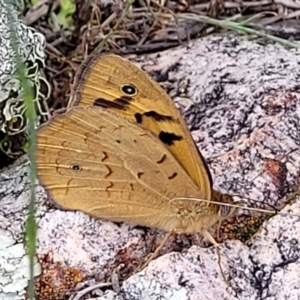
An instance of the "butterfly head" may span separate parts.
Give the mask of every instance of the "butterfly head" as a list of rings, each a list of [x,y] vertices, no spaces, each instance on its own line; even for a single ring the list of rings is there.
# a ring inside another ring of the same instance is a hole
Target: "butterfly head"
[[[216,224],[218,221],[223,220],[232,215],[236,212],[237,208],[226,205],[223,204],[230,204],[234,202],[232,197],[228,195],[221,194],[217,192],[215,196],[213,193],[214,199],[213,197],[214,203],[210,203],[210,200],[205,200],[194,198],[176,198],[171,200],[172,211],[173,211],[177,220],[179,221],[177,225],[176,231],[183,233],[189,233],[200,232]],[[220,202],[220,205],[215,203]]]

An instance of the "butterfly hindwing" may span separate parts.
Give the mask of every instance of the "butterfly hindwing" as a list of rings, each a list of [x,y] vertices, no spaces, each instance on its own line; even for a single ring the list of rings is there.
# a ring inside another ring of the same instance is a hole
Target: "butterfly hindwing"
[[[171,201],[177,197],[201,197],[202,193],[174,157],[152,133],[118,114],[98,107],[76,107],[71,109],[65,114],[56,116],[49,124],[42,126],[38,132],[37,161],[39,178],[47,188],[55,202],[64,209],[80,210],[97,217],[117,221],[127,221],[133,223],[167,230],[180,229],[184,231],[200,231],[203,227],[207,228],[218,220],[218,205],[213,205],[208,211],[204,202],[186,201]]]

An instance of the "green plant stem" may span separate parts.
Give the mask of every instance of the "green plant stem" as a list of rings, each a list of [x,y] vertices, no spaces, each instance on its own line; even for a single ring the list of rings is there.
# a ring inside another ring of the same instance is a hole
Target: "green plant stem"
[[[28,153],[29,159],[31,163],[29,172],[30,188],[30,200],[28,208],[29,212],[26,227],[26,233],[27,247],[29,258],[29,266],[30,277],[28,289],[29,299],[34,299],[34,263],[36,252],[36,232],[35,209],[35,199],[36,169],[35,153],[36,147],[36,137],[35,128],[36,112],[33,97],[32,86],[31,88],[30,83],[26,77],[26,73],[24,64],[18,52],[19,42],[16,33],[15,25],[16,21],[11,13],[8,2],[7,5],[7,10],[8,24],[10,35],[11,46],[15,55],[16,65],[16,71],[19,77],[23,93],[26,110],[26,117],[28,121],[28,136],[30,145]]]

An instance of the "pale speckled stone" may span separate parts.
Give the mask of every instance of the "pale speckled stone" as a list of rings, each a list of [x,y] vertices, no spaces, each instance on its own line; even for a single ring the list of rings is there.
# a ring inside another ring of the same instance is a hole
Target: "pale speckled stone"
[[[134,300],[143,299],[187,299],[192,300],[237,299],[277,299],[299,299],[300,266],[299,247],[300,217],[292,217],[276,216],[265,223],[261,230],[246,246],[239,241],[227,241],[220,246],[221,254],[221,263],[230,286],[228,287],[222,278],[217,261],[215,247],[205,248],[194,246],[185,253],[170,253],[158,258],[150,264],[146,270],[133,276],[123,284],[122,291],[128,299]],[[297,203],[288,207],[293,211],[300,211],[299,198],[298,196]]]
[[[40,220],[39,225],[42,230],[38,232],[38,254],[47,254],[51,253],[51,257],[54,262],[58,262],[81,269],[85,275],[94,276],[96,275],[101,276],[112,270],[118,251],[133,248],[132,252],[129,256],[133,256],[135,252],[134,248],[138,248],[141,243],[141,230],[132,229],[126,224],[118,226],[110,222],[104,222],[92,218],[87,215],[80,212],[69,212],[56,210],[46,213]],[[137,258],[142,254],[136,254]]]

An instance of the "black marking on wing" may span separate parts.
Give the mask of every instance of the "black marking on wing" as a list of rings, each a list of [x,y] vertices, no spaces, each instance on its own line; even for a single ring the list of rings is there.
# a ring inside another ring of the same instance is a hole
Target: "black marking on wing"
[[[105,167],[107,168],[108,172],[105,176],[105,179],[109,177],[113,172],[111,168],[107,165]]]
[[[113,182],[109,182],[109,185],[105,187],[107,188],[105,188],[106,192],[110,193],[109,192],[109,190],[113,188],[114,186]]]
[[[108,160],[108,156],[107,152],[103,151],[102,152],[104,156],[101,160],[103,163],[107,158]]]
[[[160,114],[155,111],[149,111],[142,114],[141,113],[137,113],[135,114],[135,118],[138,124],[142,123],[144,115],[146,117],[147,117],[151,118],[158,122],[165,121],[175,122],[172,116],[164,115]]]
[[[161,159],[158,161],[157,160],[157,164],[160,164],[164,162],[166,158],[166,155],[163,155]]]
[[[121,97],[116,99],[112,101],[101,98],[96,99],[93,104],[95,106],[99,106],[103,108],[113,108],[121,110],[126,110],[126,109],[130,104],[130,102],[134,99],[131,97],[127,96],[123,96]]]
[[[142,121],[143,115],[139,113],[136,113],[135,116],[136,121],[138,124],[142,123]]]
[[[149,111],[144,113],[145,116],[150,117],[156,120],[157,121],[174,121],[173,117],[172,116],[164,115],[158,113],[154,111]]]
[[[178,174],[176,172],[174,173],[170,176],[167,178],[171,180],[177,177]]]
[[[134,191],[134,186],[131,182],[130,184],[130,187],[131,191]]]
[[[137,175],[138,179],[141,179],[141,176],[145,173],[143,172],[138,172]]]
[[[179,135],[172,133],[161,131],[158,136],[161,141],[169,146],[173,145],[175,141],[179,141],[183,139],[183,137]]]

